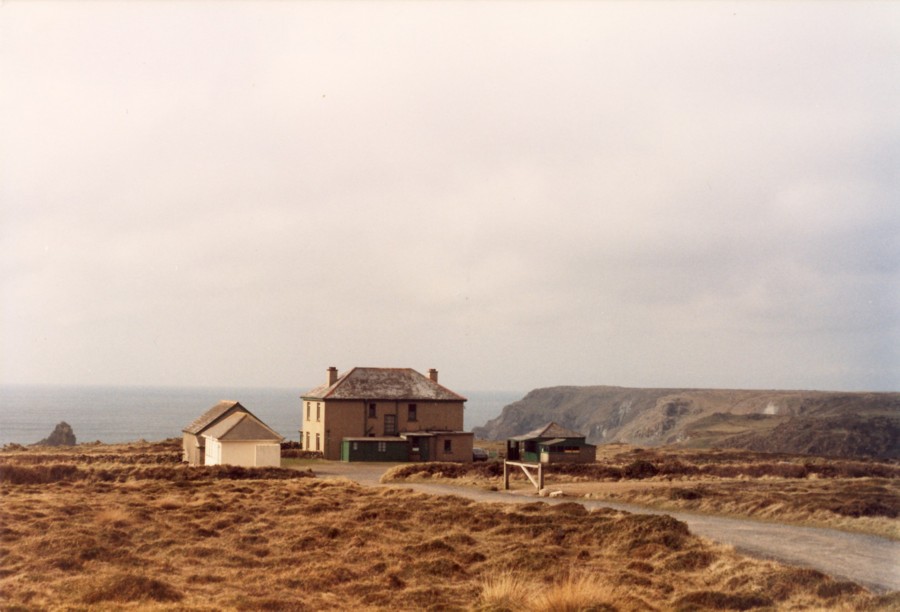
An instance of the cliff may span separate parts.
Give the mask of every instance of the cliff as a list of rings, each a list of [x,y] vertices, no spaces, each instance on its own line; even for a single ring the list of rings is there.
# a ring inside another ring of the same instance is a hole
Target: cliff
[[[642,389],[607,386],[569,387],[536,388],[520,400],[505,407],[500,416],[474,430],[476,437],[483,439],[503,439],[529,431],[551,421],[586,434],[588,441],[594,443],[621,442],[649,446],[666,445],[745,448],[764,452],[809,453],[854,457],[900,458],[900,393],[863,393],[807,391],[691,389]]]

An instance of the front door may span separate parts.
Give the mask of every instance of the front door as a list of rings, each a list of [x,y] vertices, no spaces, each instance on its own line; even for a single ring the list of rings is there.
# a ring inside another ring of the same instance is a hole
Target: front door
[[[397,420],[396,415],[392,414],[385,414],[384,417],[384,436],[397,436]]]
[[[429,453],[428,438],[410,437],[410,462],[426,462],[431,460]]]

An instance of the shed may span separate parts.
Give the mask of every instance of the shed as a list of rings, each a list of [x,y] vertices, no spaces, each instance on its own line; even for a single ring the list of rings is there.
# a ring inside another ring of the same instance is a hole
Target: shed
[[[203,435],[205,431],[229,416],[236,413],[249,413],[251,412],[237,401],[229,400],[222,400],[210,408],[183,429],[183,460],[191,465],[203,465],[205,457],[205,445],[206,441]]]
[[[363,437],[344,437],[341,446],[341,461],[385,461],[390,462],[471,461],[473,436],[471,432],[457,431],[403,432],[397,436]]]
[[[346,437],[342,439],[341,452],[341,461],[371,461],[404,462],[409,461],[410,449],[409,443],[405,438],[399,437]]]
[[[538,448],[541,463],[590,463],[596,461],[596,445],[587,444],[584,436],[575,438],[559,438],[538,442]]]
[[[522,461],[547,464],[552,463],[569,462],[588,463],[596,460],[596,446],[586,442],[586,436],[576,431],[567,429],[552,422],[530,432],[508,439],[507,444],[507,459],[515,461]]]
[[[280,467],[280,443],[284,438],[253,415],[247,412],[236,412],[206,430],[202,435],[206,440],[205,465],[232,465],[248,467]]]

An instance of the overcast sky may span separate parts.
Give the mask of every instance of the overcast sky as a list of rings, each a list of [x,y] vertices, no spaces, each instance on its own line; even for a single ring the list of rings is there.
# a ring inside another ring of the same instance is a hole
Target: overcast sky
[[[444,385],[457,390],[521,390],[563,384],[900,391],[900,3],[618,3],[6,2],[0,12],[0,383],[281,386],[305,390],[324,381],[327,366],[437,367]]]

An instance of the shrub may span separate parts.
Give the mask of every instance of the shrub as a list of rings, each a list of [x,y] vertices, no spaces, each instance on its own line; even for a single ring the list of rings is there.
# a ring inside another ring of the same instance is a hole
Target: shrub
[[[679,598],[675,603],[675,608],[679,610],[696,610],[701,609],[724,610],[746,610],[761,607],[768,607],[773,605],[772,600],[766,597],[754,594],[726,593],[715,591],[696,591]]]
[[[151,600],[161,602],[172,602],[181,600],[184,596],[168,584],[162,581],[136,574],[119,574],[109,578],[87,592],[82,599],[83,603],[90,604],[96,604],[107,601],[126,602]]]
[[[15,465],[0,465],[0,482],[11,484],[46,484],[63,481],[72,481],[83,477],[83,473],[74,465],[58,464],[50,465],[23,466]]]
[[[529,599],[530,592],[533,588],[533,582],[526,576],[518,575],[508,571],[488,576],[482,580],[480,596],[480,602],[486,610],[519,610],[524,608]]]
[[[854,517],[856,518],[863,517],[874,517],[881,516],[889,518],[897,518],[900,513],[896,500],[884,499],[856,499],[848,501],[836,502],[827,509],[839,515]]]
[[[623,473],[626,478],[635,479],[642,479],[652,477],[659,473],[659,469],[651,462],[639,459],[632,462],[624,468]]]

